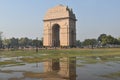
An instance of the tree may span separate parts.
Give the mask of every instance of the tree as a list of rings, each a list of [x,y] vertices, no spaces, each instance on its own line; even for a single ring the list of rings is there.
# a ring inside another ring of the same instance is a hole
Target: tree
[[[102,40],[108,35],[104,34],[102,34],[98,37],[98,41],[102,42]]]
[[[110,45],[114,45],[119,44],[119,40],[111,36],[112,35],[101,34],[98,38],[98,40],[102,46]]]
[[[26,36],[25,38],[20,38],[19,41],[19,46],[22,47],[28,47],[29,45],[29,40]]]
[[[3,42],[4,48],[8,48],[9,49],[10,48],[11,40],[9,39],[4,39]]]
[[[10,47],[16,49],[18,49],[19,45],[18,40],[18,38],[14,38],[14,37],[10,39]]]
[[[42,47],[43,45],[43,40],[41,40],[43,39],[39,40],[36,38],[37,39],[33,39],[32,42],[32,46],[34,47],[38,46],[36,47]]]
[[[96,46],[97,44],[97,40],[95,39],[85,39],[83,42],[83,46],[87,46],[92,48]]]
[[[1,49],[3,45],[2,42],[2,33],[4,32],[0,32],[0,49]]]
[[[114,44],[115,42],[115,38],[110,35],[108,35],[106,39],[106,43],[109,44]]]
[[[81,47],[82,45],[80,41],[81,40],[76,40],[76,45],[77,47]]]
[[[118,40],[118,44],[120,45],[120,38],[116,39]]]

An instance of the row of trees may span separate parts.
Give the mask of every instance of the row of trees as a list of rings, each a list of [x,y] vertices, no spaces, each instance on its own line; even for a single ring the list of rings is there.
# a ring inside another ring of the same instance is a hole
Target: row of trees
[[[22,48],[20,49],[27,48],[34,48],[38,47],[38,48],[43,46],[43,42],[41,38],[41,40],[38,40],[38,38],[34,39],[30,39],[26,37],[22,38],[13,38],[15,37],[8,39],[2,39],[2,32],[0,32],[0,49],[4,49],[9,48],[7,49],[11,48],[15,49]]]
[[[22,38],[13,38],[15,37],[8,39],[2,39],[2,32],[0,32],[0,50],[2,48],[6,48],[4,49],[9,48],[7,49],[12,48],[14,49],[23,48],[21,49],[26,48],[36,48],[37,47],[38,48],[43,47],[43,39],[39,40],[37,39],[39,38],[34,39],[30,39],[26,37]],[[100,47],[120,47],[120,38],[117,38],[119,39],[112,37],[114,36],[103,34],[102,34],[96,39],[86,39],[82,42],[79,40],[76,41],[76,46],[79,47],[85,47],[89,48]]]
[[[103,34],[102,34],[96,39],[86,39],[82,42],[81,43],[78,39],[77,41],[76,45],[77,43],[77,47],[87,47],[91,48],[98,47],[120,47],[120,38],[117,38],[119,39],[112,37],[114,36]]]

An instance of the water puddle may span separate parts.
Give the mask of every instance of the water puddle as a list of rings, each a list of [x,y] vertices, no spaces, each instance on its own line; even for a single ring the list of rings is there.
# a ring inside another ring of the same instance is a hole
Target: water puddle
[[[119,69],[120,64],[115,62],[110,62],[98,63],[100,62],[93,64],[84,64],[84,60],[83,60],[85,57],[68,57],[65,57],[61,58],[49,59],[43,62],[31,63],[24,63],[24,65],[8,66],[0,66],[0,80],[120,80],[120,76],[117,76],[117,78],[110,78],[104,77],[101,75],[107,75],[111,73],[114,73],[120,71],[120,67]],[[22,57],[13,57],[11,58],[1,58],[0,62],[4,61],[13,60],[21,60]],[[97,59],[98,61],[98,58]]]

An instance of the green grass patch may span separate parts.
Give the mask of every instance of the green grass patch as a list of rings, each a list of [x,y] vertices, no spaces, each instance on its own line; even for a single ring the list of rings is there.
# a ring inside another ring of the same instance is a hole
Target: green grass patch
[[[36,54],[36,51],[34,50],[26,50],[22,51],[24,50],[9,51],[5,50],[6,51],[0,51],[0,56],[5,57],[17,57],[22,56],[24,57],[20,60],[23,60],[25,62],[40,62],[47,59],[59,58],[64,57],[83,57],[85,58],[80,58],[80,60],[82,60],[86,62],[87,63],[95,63],[99,62],[114,61],[120,61],[120,58],[114,58],[116,57],[120,57],[120,48],[105,48],[101,49],[58,49],[54,50],[56,49],[48,50],[39,50]],[[101,61],[96,59],[98,56],[101,60]]]
[[[25,62],[29,63],[40,62],[42,61],[42,58],[35,57],[33,58],[21,58],[22,61]]]
[[[3,61],[5,62],[0,62],[0,66],[3,65],[10,65],[11,64],[15,66],[16,65],[25,65],[23,63],[12,61]]]

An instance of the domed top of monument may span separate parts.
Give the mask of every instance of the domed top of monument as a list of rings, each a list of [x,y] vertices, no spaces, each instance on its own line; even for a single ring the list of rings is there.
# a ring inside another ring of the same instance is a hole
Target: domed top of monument
[[[44,20],[50,20],[54,19],[52,20],[61,18],[63,19],[66,18],[70,18],[76,20],[75,14],[73,13],[72,9],[71,9],[66,6],[64,6],[60,4],[60,5],[54,7],[48,10],[44,18]]]

